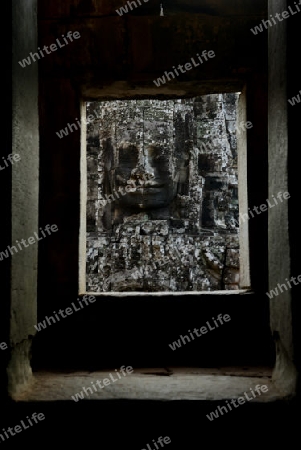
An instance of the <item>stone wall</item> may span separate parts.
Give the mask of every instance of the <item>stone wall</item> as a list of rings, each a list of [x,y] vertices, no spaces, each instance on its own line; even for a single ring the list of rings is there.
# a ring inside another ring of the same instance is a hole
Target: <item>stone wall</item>
[[[12,48],[13,61],[12,66],[12,86],[11,109],[12,122],[11,137],[11,153],[19,155],[20,161],[5,170],[6,183],[1,192],[3,192],[2,205],[8,205],[5,195],[9,196],[10,209],[5,215],[6,217],[2,224],[4,226],[2,236],[6,240],[0,245],[3,249],[31,236],[39,227],[38,213],[39,205],[39,150],[38,81],[38,69],[37,64],[32,64],[24,70],[18,62],[33,49],[37,48],[37,0],[30,0],[24,2],[18,0],[12,4],[13,43]],[[10,280],[9,311],[0,311],[1,319],[9,317],[9,337],[7,355],[9,362],[6,369],[8,376],[8,389],[10,394],[19,392],[30,381],[32,374],[30,364],[31,344],[33,335],[35,331],[33,327],[37,319],[37,285],[38,245],[30,245],[7,260],[8,269],[3,274],[3,279]],[[5,287],[2,285],[2,308],[5,304]],[[6,159],[9,147],[3,146],[3,155]],[[6,236],[4,231],[7,222],[11,228]],[[0,322],[1,331],[5,329]],[[6,264],[3,260],[0,264]]]
[[[190,99],[172,100],[139,100],[92,102],[87,105],[87,169],[88,174],[87,221],[87,270],[86,285],[87,291],[99,292],[108,291],[146,291],[189,291],[239,289],[239,251],[238,230],[233,219],[238,220],[237,148],[236,143],[236,120],[237,94],[213,94]],[[176,186],[175,195],[166,203],[159,195],[153,201],[149,190],[141,197],[146,203],[138,208],[130,202],[127,206],[127,194],[120,194],[118,181],[123,173],[128,173],[127,178],[137,174],[138,161],[141,157],[151,173],[153,163],[164,176],[173,180],[169,186],[170,192]],[[145,149],[151,149],[151,158]]]

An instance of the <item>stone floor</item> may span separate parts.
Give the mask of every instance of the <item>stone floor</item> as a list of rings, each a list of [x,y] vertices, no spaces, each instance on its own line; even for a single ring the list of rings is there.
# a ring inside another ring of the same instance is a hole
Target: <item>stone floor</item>
[[[96,372],[54,373],[44,372],[35,373],[31,386],[25,391],[14,397],[15,402],[75,401],[71,398],[89,386],[91,390],[87,395],[83,395],[83,400],[153,400],[157,401],[182,400],[217,401],[228,400],[242,396],[244,392],[250,393],[258,385],[267,385],[267,392],[252,398],[252,403],[257,402],[265,403],[280,400],[284,397],[275,387],[271,379],[271,370],[267,368],[246,368],[242,369],[228,368],[221,369],[175,368],[155,368],[150,369],[136,369],[130,374],[118,378],[115,370]],[[96,381],[105,379],[113,380],[101,389],[95,385]],[[111,373],[113,378],[109,378]],[[93,384],[96,389],[92,389]]]

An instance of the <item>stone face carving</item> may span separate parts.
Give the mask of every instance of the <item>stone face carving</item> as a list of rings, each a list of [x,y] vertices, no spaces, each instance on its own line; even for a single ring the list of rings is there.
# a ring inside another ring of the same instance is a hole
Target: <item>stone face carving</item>
[[[189,291],[227,289],[237,289],[239,284],[239,264],[238,231],[230,221],[238,215],[235,126],[237,96],[233,95],[208,96],[184,100],[140,100],[92,103],[88,105],[89,113],[97,109],[100,114],[95,114],[98,119],[88,126],[87,152],[88,174],[87,231],[87,291]]]
[[[159,102],[143,101],[134,105],[135,117],[131,116],[131,109],[128,102],[120,103],[111,117],[114,125],[109,136],[105,136],[102,141],[104,166],[104,194],[111,197],[114,202],[111,207],[112,224],[121,223],[124,218],[142,211],[147,211],[151,218],[158,219],[167,219],[171,217],[171,208],[175,214],[178,209],[175,205],[177,195],[182,193],[185,188],[183,184],[187,181],[188,173],[188,153],[187,144],[180,152],[176,147],[176,129],[174,119],[173,102]]]
[[[129,186],[128,192],[117,201],[118,204],[134,209],[145,210],[152,208],[158,209],[168,207],[178,192],[179,176],[178,177],[177,167],[181,167],[178,160],[173,164],[172,157],[172,150],[169,154],[165,154],[159,144],[148,145],[146,148],[137,148],[129,143],[125,143],[118,148],[119,158],[119,164],[115,172],[114,189],[125,189]]]

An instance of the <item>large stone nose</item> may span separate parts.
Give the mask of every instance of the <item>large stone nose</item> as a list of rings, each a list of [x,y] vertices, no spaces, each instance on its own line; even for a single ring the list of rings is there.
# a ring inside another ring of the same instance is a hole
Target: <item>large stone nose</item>
[[[135,169],[132,170],[131,174],[131,178],[132,180],[145,181],[155,178],[154,171],[150,165],[146,163],[145,164],[141,165],[143,164],[138,165]]]

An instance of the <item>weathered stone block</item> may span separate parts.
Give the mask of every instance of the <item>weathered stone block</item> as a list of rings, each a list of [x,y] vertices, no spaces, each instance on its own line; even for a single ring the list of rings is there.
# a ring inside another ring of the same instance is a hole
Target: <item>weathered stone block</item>
[[[239,269],[240,264],[239,255],[239,250],[237,249],[227,249],[226,264],[227,267],[232,268]]]
[[[238,269],[226,268],[225,270],[224,277],[224,281],[223,279],[224,284],[234,284],[238,285],[239,283],[239,271]]]

